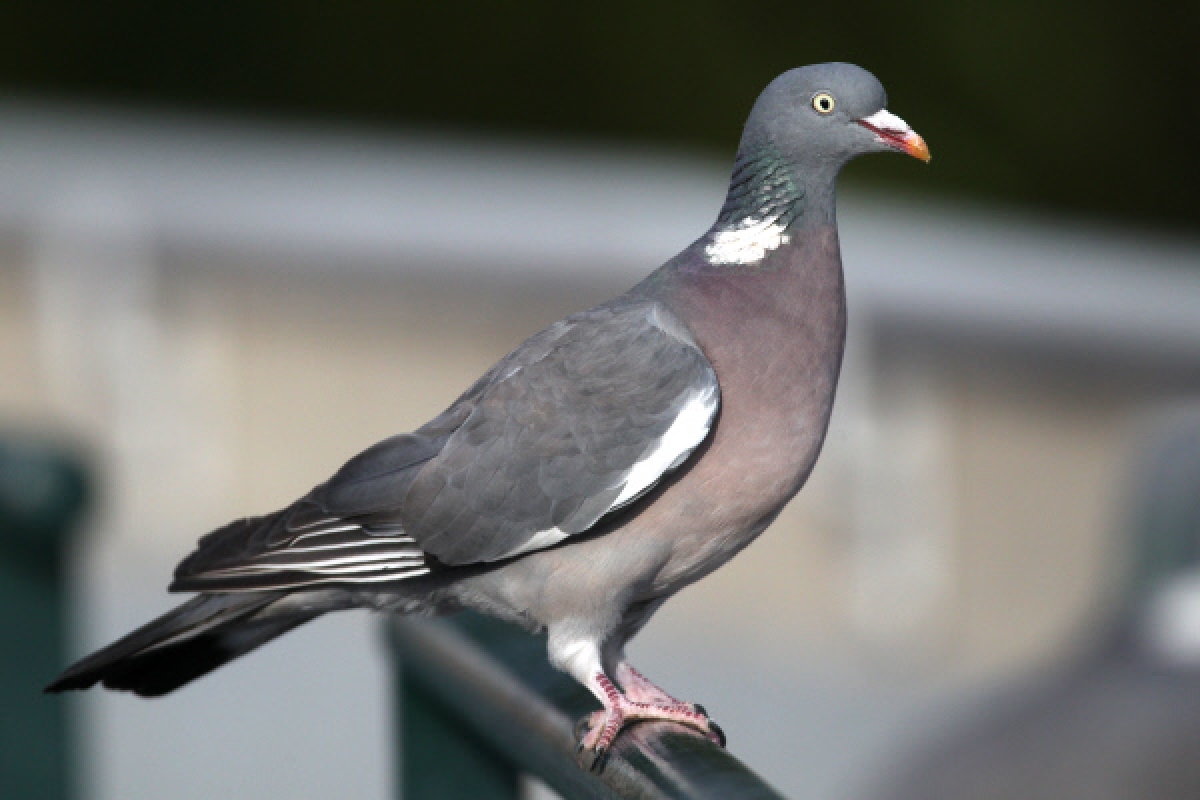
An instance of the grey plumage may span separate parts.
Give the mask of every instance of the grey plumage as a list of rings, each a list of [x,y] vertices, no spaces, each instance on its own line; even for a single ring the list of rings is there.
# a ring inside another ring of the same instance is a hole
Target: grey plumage
[[[845,307],[833,204],[836,173],[854,155],[897,148],[927,158],[923,142],[900,120],[883,111],[884,93],[874,77],[855,66],[832,64],[786,72],[764,91],[748,120],[726,201],[713,228],[627,294],[538,332],[499,362],[439,416],[415,432],[390,438],[352,459],[329,480],[283,511],[235,522],[206,536],[178,568],[171,589],[208,593],[65,672],[51,690],[104,684],[154,694],[208,671],[175,666],[168,679],[120,672],[154,648],[158,662],[190,640],[232,642],[240,626],[278,620],[279,632],[323,610],[359,606],[395,611],[477,609],[549,632],[550,659],[593,690],[606,708],[586,744],[601,752],[626,720],[651,714],[684,722],[716,735],[708,719],[649,684],[624,662],[623,646],[670,594],[721,565],[757,536],[804,483],[821,446],[830,413],[845,334]],[[222,609],[198,628],[192,605]],[[249,648],[207,648],[234,657]],[[629,697],[610,688],[615,676]],[[817,107],[820,93],[837,100]]]
[[[405,526],[425,551],[452,565],[497,560],[527,547],[535,534],[555,528],[570,536],[591,528],[599,518],[615,508],[632,468],[654,450],[688,402],[700,397],[712,397],[712,410],[704,414],[705,427],[716,407],[717,379],[706,359],[666,308],[650,303],[632,303],[577,314],[536,336],[499,364],[463,424],[408,489],[401,514]],[[570,407],[570,415],[555,412]]]

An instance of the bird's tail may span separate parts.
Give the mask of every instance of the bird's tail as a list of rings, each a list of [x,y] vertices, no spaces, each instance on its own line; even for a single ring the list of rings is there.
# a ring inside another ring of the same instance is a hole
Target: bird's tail
[[[129,690],[143,696],[159,696],[170,692],[319,615],[326,610],[296,603],[283,592],[250,592],[222,594],[201,594],[71,666],[46,688],[47,693],[89,688],[98,682],[111,689]]]

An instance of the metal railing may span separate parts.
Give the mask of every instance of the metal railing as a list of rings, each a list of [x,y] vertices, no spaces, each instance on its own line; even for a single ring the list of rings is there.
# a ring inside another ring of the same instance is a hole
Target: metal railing
[[[731,754],[693,731],[673,723],[641,722],[621,733],[600,770],[586,771],[577,766],[574,720],[599,706],[582,687],[547,664],[544,637],[530,636],[505,624],[477,615],[465,614],[450,620],[398,618],[385,623],[395,657],[400,787],[404,800],[506,799],[519,797],[521,773],[534,775],[567,800],[578,798],[778,798],[782,797]]]

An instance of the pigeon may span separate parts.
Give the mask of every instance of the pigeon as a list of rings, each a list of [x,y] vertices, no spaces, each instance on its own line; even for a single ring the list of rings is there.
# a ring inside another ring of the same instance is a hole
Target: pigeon
[[[845,344],[846,305],[835,213],[835,181],[842,166],[860,154],[897,151],[928,161],[930,152],[920,136],[887,109],[884,87],[869,71],[847,63],[828,63],[788,70],[765,87],[747,119],[723,207],[710,230],[623,295],[550,325],[501,359],[443,412],[415,431],[388,438],[349,460],[331,478],[282,511],[235,521],[205,536],[179,565],[169,589],[197,594],[180,606],[66,669],[47,692],[102,685],[147,696],[163,695],[323,613],[357,607],[401,615],[478,611],[547,635],[548,659],[594,693],[602,709],[581,720],[580,753],[602,756],[626,724],[649,719],[679,722],[724,745],[724,735],[701,706],[675,699],[628,664],[624,647],[671,595],[723,565],[758,536],[805,483],[823,447]]]

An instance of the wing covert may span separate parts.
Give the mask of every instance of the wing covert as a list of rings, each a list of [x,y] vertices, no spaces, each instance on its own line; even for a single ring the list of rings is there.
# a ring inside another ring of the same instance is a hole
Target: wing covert
[[[656,303],[597,309],[572,316],[534,337],[499,366],[460,427],[449,437],[439,454],[422,467],[409,489],[401,511],[404,529],[426,552],[451,565],[497,560],[551,545],[591,527],[605,514],[637,500],[666,474],[680,465],[708,434],[720,401],[717,380],[710,364],[677,317]]]
[[[591,527],[601,516],[634,502],[683,461],[708,435],[720,398],[714,370],[682,324],[660,305],[644,304],[582,312],[537,334],[496,365],[440,415],[413,433],[396,435],[365,450],[295,504],[274,514],[236,521],[202,538],[195,552],[178,566],[172,590],[231,591],[388,582],[427,575],[435,562],[452,565],[492,561],[549,546]]]

